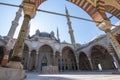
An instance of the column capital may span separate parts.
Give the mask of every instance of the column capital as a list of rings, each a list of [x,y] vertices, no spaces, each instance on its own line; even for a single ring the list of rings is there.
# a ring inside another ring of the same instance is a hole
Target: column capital
[[[109,30],[111,28],[111,24],[109,20],[103,20],[100,24],[99,22],[98,28],[102,30],[103,31]]]
[[[24,14],[30,16],[30,18],[34,18],[34,17],[36,13],[36,5],[31,3],[25,2],[23,2],[23,8]]]

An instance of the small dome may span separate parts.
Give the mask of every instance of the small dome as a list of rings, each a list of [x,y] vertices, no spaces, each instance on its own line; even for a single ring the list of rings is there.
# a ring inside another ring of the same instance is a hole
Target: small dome
[[[35,35],[38,35],[39,37],[40,33],[39,28],[38,30],[37,28]]]

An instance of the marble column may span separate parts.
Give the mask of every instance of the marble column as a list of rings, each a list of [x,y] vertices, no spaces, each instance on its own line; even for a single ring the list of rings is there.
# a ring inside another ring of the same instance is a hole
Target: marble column
[[[53,54],[53,66],[57,65],[56,64],[55,52]]]
[[[78,55],[75,55],[76,61],[77,70],[81,70],[79,68],[79,62]]]
[[[28,54],[27,65],[27,71],[29,71],[29,67],[30,61],[31,52],[30,50]]]
[[[62,68],[63,64],[62,59],[62,53],[60,53],[60,72],[62,72]]]
[[[37,49],[36,54],[36,59],[35,63],[36,71],[38,71],[38,55],[39,53]]]
[[[7,66],[13,68],[21,69],[22,68],[23,70],[23,65],[21,64],[21,60],[22,54],[24,43],[25,37],[27,30],[28,29],[26,29],[28,25],[30,20],[30,16],[26,15],[25,14],[24,19],[20,32],[17,40],[15,45],[11,59],[8,64]]]
[[[38,5],[41,5],[32,1],[23,1],[23,5],[22,3],[23,7],[24,15],[24,19],[19,33],[16,43],[14,47],[12,57],[7,66],[11,68],[22,69],[23,69],[23,65],[21,63],[22,52],[23,50],[24,42],[27,32],[27,28],[29,23],[32,18],[34,18],[34,17],[36,13],[36,7],[37,9]]]
[[[93,70],[93,65],[91,59],[92,58],[88,58],[90,65],[92,72]]]
[[[120,66],[116,58],[115,57],[114,53],[110,53],[113,58],[113,59],[115,63],[115,65],[114,63],[115,67],[119,70],[117,71],[120,71]]]

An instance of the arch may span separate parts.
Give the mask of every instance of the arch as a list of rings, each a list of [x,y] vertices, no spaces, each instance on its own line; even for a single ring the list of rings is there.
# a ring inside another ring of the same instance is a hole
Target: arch
[[[108,52],[108,50],[104,47],[100,45],[95,45],[91,47],[91,60],[93,65],[93,69],[96,70],[110,70],[115,69],[115,66],[113,62],[114,62],[112,57]]]
[[[90,62],[89,62],[88,58],[84,52],[80,52],[79,55],[79,69],[82,70],[91,70]]]
[[[67,46],[63,48],[62,51],[62,70],[66,70],[64,71],[68,70],[68,71],[72,70],[76,70],[77,68],[76,63],[76,59],[74,53],[74,51],[69,47]]]
[[[54,51],[53,47],[49,44],[44,44],[39,47],[39,51],[42,49],[40,48],[48,48],[53,52]],[[45,50],[46,49],[44,49],[44,50]]]
[[[24,51],[29,51],[29,48],[27,44],[24,44],[23,52]]]
[[[27,69],[28,60],[29,52],[29,48],[27,44],[24,44],[23,52],[22,57],[22,62],[24,69]]]
[[[44,45],[43,45],[39,48],[39,52],[47,52],[48,51],[53,53],[53,50],[51,46],[46,44]]]
[[[92,2],[94,4],[91,4],[91,2],[89,0],[66,0],[78,6],[83,9],[87,14],[88,12],[88,16],[89,14],[91,18],[95,21],[100,21],[100,23],[103,19],[107,19],[107,17],[105,13],[104,2],[105,4],[104,0],[99,0],[95,3],[92,1]],[[92,5],[95,4],[97,5],[95,6],[96,5]],[[97,24],[97,23],[96,22],[96,24]]]
[[[35,65],[36,61],[36,50],[32,50],[31,53],[30,58],[29,69],[30,71],[35,70],[36,63]]]
[[[105,8],[108,13],[110,13],[119,19],[120,19],[120,10],[119,10],[116,8],[110,5],[105,5]]]
[[[4,46],[0,46],[0,65],[4,56],[4,48],[5,50]]]
[[[51,46],[47,45],[44,45],[39,48],[38,61],[39,59],[38,63],[39,61],[38,66],[38,70],[41,71],[42,69],[42,67],[46,66],[53,65],[53,50]],[[46,57],[47,63],[43,64],[45,63],[42,62],[44,57]]]

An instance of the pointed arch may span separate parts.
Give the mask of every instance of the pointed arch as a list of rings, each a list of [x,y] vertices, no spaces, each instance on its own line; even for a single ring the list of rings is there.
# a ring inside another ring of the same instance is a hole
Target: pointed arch
[[[104,2],[105,4],[104,0],[98,0],[96,3],[96,7],[94,4],[93,6],[94,2],[92,5],[89,1],[90,0],[66,0],[70,2],[71,2],[76,5],[83,9],[87,14],[88,12],[88,16],[89,14],[91,18],[95,21],[100,21],[100,22],[105,19],[107,19],[107,17],[105,13]],[[97,22],[96,24],[98,24]],[[102,4],[101,5],[101,3],[102,3]]]
[[[80,52],[79,55],[79,69],[82,70],[91,70],[91,68],[88,58],[84,52]]]
[[[113,62],[114,62],[112,56],[111,56],[106,48],[100,45],[95,45],[91,47],[91,58],[93,66],[93,69],[96,70],[100,70],[99,64],[100,66],[101,64],[102,70],[110,70],[115,69],[115,66]]]
[[[23,52],[24,51],[29,51],[29,48],[27,44],[24,44]]]
[[[39,71],[43,70],[42,69],[42,67],[46,66],[53,65],[53,50],[51,46],[46,44],[44,45],[43,45],[39,48],[38,61],[39,62],[38,65]],[[44,58],[46,58],[47,62],[48,63],[43,63]]]
[[[39,52],[44,52],[49,51],[53,53],[53,49],[52,46],[48,45],[49,44],[45,44],[43,45],[39,48]]]
[[[76,63],[76,59],[74,53],[74,51],[72,50],[73,49],[67,46],[65,46],[62,50],[62,64],[63,62],[62,66],[62,70],[66,70],[64,71],[68,70],[66,71],[76,70],[77,68]]]

